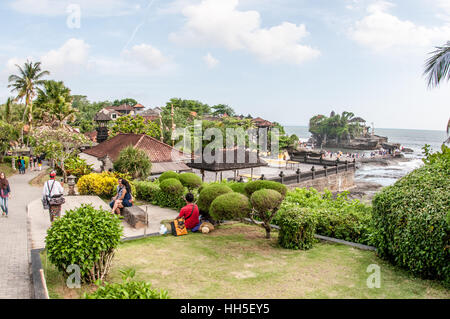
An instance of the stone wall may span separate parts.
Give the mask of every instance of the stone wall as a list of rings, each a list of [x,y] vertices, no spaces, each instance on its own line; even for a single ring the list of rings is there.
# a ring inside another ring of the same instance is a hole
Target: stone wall
[[[300,188],[314,188],[321,192],[326,188],[333,192],[339,191],[344,191],[349,189],[355,186],[354,181],[355,170],[350,170],[345,172],[341,172],[337,174],[330,174],[330,175],[309,180],[296,184],[290,184],[286,186],[292,189],[299,187]]]

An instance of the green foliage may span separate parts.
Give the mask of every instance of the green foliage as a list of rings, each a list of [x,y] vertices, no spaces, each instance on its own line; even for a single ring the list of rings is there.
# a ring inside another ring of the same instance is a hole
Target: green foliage
[[[309,208],[294,207],[294,208],[279,213],[278,220],[278,224],[280,228],[278,237],[278,241],[281,247],[289,249],[299,249],[306,250],[312,248],[315,239],[314,237],[317,221],[314,217],[314,215]]]
[[[251,216],[255,216],[264,223],[261,225],[265,228],[266,232],[266,238],[270,238],[271,226],[270,227],[271,222],[279,208],[283,200],[283,196],[275,190],[271,189],[261,189],[256,191],[251,195],[250,200],[253,207],[253,212]]]
[[[99,279],[103,279],[108,273],[114,253],[120,242],[123,231],[120,218],[102,209],[97,210],[91,205],[83,205],[77,209],[66,211],[64,216],[54,221],[52,225],[48,230],[46,240],[45,238],[48,259],[53,264],[65,275],[69,275],[67,267],[72,264],[80,266],[80,274],[82,282],[92,283]]]
[[[185,205],[185,201],[182,196],[184,187],[181,187],[182,191],[181,193],[176,193],[174,194],[163,191],[160,187],[161,183],[158,181],[153,182],[147,181],[135,181],[134,183],[136,186],[136,197],[141,200],[149,202],[156,206],[172,208],[178,210]],[[179,189],[179,185],[175,187]],[[166,181],[170,179],[166,179]]]
[[[3,159],[3,163],[6,163],[11,164],[12,162],[12,158],[15,158],[15,168],[17,169],[19,168],[18,161],[18,156],[4,156]],[[29,166],[29,157],[27,156],[20,156],[24,158],[25,162],[25,167],[28,168]]]
[[[75,114],[78,111],[72,107],[72,102],[73,98],[70,93],[70,89],[66,87],[62,81],[47,80],[43,82],[43,89],[37,88],[38,95],[34,103],[33,117],[41,123],[46,124],[54,125],[55,123],[60,124],[65,123],[76,118]]]
[[[64,162],[65,169],[67,173],[67,175],[71,175],[75,176],[79,178],[84,175],[90,174],[92,171],[92,166],[94,165],[88,165],[85,160],[78,157],[71,157]]]
[[[152,204],[162,207],[165,207],[174,209],[178,210],[182,208],[182,207],[186,205],[186,203],[182,195],[176,195],[169,193],[165,192],[160,189],[160,190],[155,193],[155,198]]]
[[[260,214],[264,215],[269,212],[273,212],[271,211],[278,210],[283,200],[281,194],[274,190],[270,189],[262,189],[257,191],[256,191],[251,195],[250,199],[254,210],[255,210]]]
[[[231,183],[227,184],[233,191],[247,196],[247,194],[245,190],[246,184],[247,183],[239,182],[229,182]]]
[[[19,132],[15,127],[15,126],[4,121],[0,120],[0,154],[3,154],[11,148],[11,142],[16,141],[19,137]]]
[[[72,107],[78,111],[76,114],[76,119],[70,124],[80,128],[81,133],[90,132],[95,129],[95,124],[93,120],[95,116],[95,114],[105,107],[110,106],[111,102],[108,101],[96,102],[91,103],[86,96],[78,95],[73,95]]]
[[[149,121],[145,120],[142,116],[138,115],[134,116],[129,115],[125,116],[122,116],[117,119],[112,127],[110,136],[112,137],[120,133],[145,134],[155,138],[159,139],[160,135],[160,131],[159,124]]]
[[[262,180],[258,180],[246,183],[245,189],[246,193],[250,196],[255,192],[262,189],[271,189],[276,191],[280,193],[283,197],[286,195],[287,191],[287,187],[284,185],[280,183],[272,181]]]
[[[167,171],[163,173],[162,173],[158,179],[160,183],[161,182],[166,179],[172,178],[179,179],[179,174],[175,172],[171,171]]]
[[[345,192],[340,194],[334,199],[332,193],[327,190],[322,194],[314,189],[298,188],[289,192],[282,204],[279,212],[282,214],[288,211],[294,210],[298,207],[308,208],[310,213],[313,214],[317,222],[316,232],[321,235],[353,242],[364,244],[371,244],[371,237],[373,232],[371,211],[371,207],[364,204],[357,200],[348,200],[348,194]],[[278,225],[278,214],[274,219],[274,223]]]
[[[152,202],[155,200],[157,191],[158,192],[159,190],[160,192],[159,183],[155,182],[145,181],[134,181],[133,184],[135,185],[136,189],[136,197],[139,199],[144,200],[148,202]]]
[[[200,210],[201,211],[205,213],[209,213],[210,206],[213,201],[220,195],[233,192],[231,188],[225,185],[221,184],[212,184],[207,186],[202,189],[199,195],[198,201],[197,203]]]
[[[182,184],[190,190],[197,188],[198,188],[202,185],[202,181],[201,177],[200,177],[194,173],[183,173],[179,174],[179,179]]]
[[[171,195],[175,196],[179,196],[183,195],[184,187],[178,179],[172,178],[167,178],[169,179],[164,179],[160,184],[160,189],[164,192]]]
[[[130,98],[124,98],[126,99],[118,100],[113,100],[115,101],[111,104],[114,106],[116,106],[125,105],[134,106],[139,103],[134,99]]]
[[[135,271],[133,268],[132,270],[119,270],[122,274],[122,283],[112,283],[97,281],[96,284],[98,288],[95,292],[89,294],[84,292],[83,298],[86,299],[169,299],[168,291],[162,290],[159,291],[152,289],[151,284],[143,281],[134,281]]]
[[[231,117],[236,115],[234,109],[224,104],[219,104],[211,107],[215,111],[213,111],[212,115],[217,116],[222,116],[226,114],[227,116]]]
[[[248,216],[251,212],[251,206],[248,197],[242,194],[234,192],[230,192],[219,196],[211,203],[210,210],[210,215],[216,220],[231,220],[243,218]]]
[[[144,151],[133,147],[134,146],[128,146],[120,151],[119,155],[117,159],[114,163],[114,169],[122,173],[127,173],[131,175],[134,179],[138,178],[142,179],[146,179],[150,174],[152,165],[148,156]]]
[[[424,166],[415,170],[398,181],[393,185],[385,188],[373,198],[373,215],[375,230],[374,241],[380,255],[393,263],[409,270],[413,273],[423,277],[441,280],[445,285],[450,286],[450,229],[447,221],[450,208],[450,152],[443,146],[442,153],[428,154]]]
[[[318,141],[319,145],[329,139],[337,139],[338,141],[345,140],[361,136],[364,126],[363,120],[359,118],[354,118],[354,113],[344,111],[341,115],[332,113],[329,117],[322,115],[317,115],[311,118],[309,124],[309,130],[312,134],[314,138]]]

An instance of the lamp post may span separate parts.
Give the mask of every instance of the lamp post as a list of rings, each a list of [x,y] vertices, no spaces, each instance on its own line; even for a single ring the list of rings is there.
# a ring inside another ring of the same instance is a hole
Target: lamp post
[[[67,177],[67,178],[69,189],[68,195],[70,196],[74,196],[75,195],[75,191],[74,186],[75,188],[75,183],[76,177],[72,175],[71,175]]]

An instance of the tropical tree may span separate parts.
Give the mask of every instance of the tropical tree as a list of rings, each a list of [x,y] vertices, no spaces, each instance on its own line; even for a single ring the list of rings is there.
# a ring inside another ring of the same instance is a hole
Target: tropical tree
[[[219,104],[219,105],[212,106],[213,111],[214,110],[212,114],[215,116],[225,116],[223,115],[231,116],[235,116],[235,112],[234,109],[227,105],[223,104]]]
[[[124,98],[126,99],[119,100],[115,100],[112,105],[115,106],[125,105],[124,104],[131,106],[134,106],[139,103],[134,99],[130,98]]]
[[[41,67],[41,62],[26,61],[23,67],[16,65],[19,71],[19,75],[10,75],[8,79],[9,83],[8,87],[12,88],[12,92],[17,92],[17,100],[25,100],[26,107],[23,116],[23,122],[25,122],[25,116],[28,115],[28,119],[29,131],[32,132],[33,108],[33,99],[35,96],[37,87],[42,86],[44,83],[43,77],[50,74],[50,72],[45,70],[43,71]],[[23,140],[23,129],[22,131],[22,142]]]
[[[66,87],[62,81],[56,82],[58,81],[49,80],[51,81],[45,81],[43,85],[43,89],[37,88],[38,94],[34,104],[35,104],[34,116],[44,124],[60,125],[65,124],[69,121],[75,119],[77,110],[72,107],[73,98],[70,94],[70,89]]]
[[[85,135],[69,131],[63,128],[54,129],[47,126],[41,126],[32,134],[36,142],[35,151],[38,153],[45,153],[47,158],[53,160],[63,173],[64,179],[65,181],[67,178],[67,174],[65,166],[65,161],[70,158],[76,156],[79,152],[79,147],[92,144],[90,140]]]
[[[146,134],[150,136],[155,138],[159,138],[160,132],[159,125],[156,123],[150,121],[146,121],[142,116],[138,115],[134,116],[129,115],[123,116],[118,118],[114,123],[114,125],[111,129],[111,136],[114,136],[120,133]]]
[[[122,150],[119,154],[118,159],[114,163],[114,169],[122,173],[126,173],[131,175],[135,179],[140,178],[145,179],[149,176],[151,172],[151,168],[152,164],[147,154],[143,150],[137,149],[132,146],[128,146]]]
[[[450,80],[450,40],[445,45],[441,47],[436,47],[436,50],[430,53],[431,57],[426,61],[424,75],[427,76],[428,87],[433,88],[438,87],[443,80]],[[447,136],[450,132],[450,118],[447,125]],[[450,143],[450,138],[449,136],[445,143]]]
[[[0,156],[2,156],[10,149],[11,145],[11,143],[17,139],[19,134],[18,135],[18,131],[15,127],[15,126],[5,121],[0,120]]]

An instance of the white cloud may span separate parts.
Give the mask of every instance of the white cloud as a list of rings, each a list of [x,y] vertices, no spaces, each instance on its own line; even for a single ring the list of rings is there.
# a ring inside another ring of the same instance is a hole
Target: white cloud
[[[350,37],[360,44],[378,51],[382,51],[393,48],[409,48],[413,49],[430,48],[435,45],[446,42],[450,33],[450,24],[446,24],[436,27],[428,27],[415,24],[408,20],[402,20],[387,11],[395,5],[385,1],[378,1],[371,5],[367,9],[368,15],[361,20],[356,22],[350,31]]]
[[[66,11],[70,4],[75,4],[80,6],[82,16],[93,16],[97,17],[112,16],[119,16],[131,14],[137,12],[140,8],[140,4],[132,3],[136,1],[116,0],[13,0],[10,4],[11,8],[18,12],[26,14],[48,16],[68,15]]]
[[[125,50],[123,53],[124,57],[131,61],[135,60],[134,61],[139,64],[149,69],[153,70],[162,68],[167,65],[171,63],[170,59],[162,54],[161,51],[148,44],[141,44],[133,46],[131,50]]]
[[[215,58],[208,52],[208,54],[207,55],[203,57],[204,62],[207,64],[208,68],[212,69],[213,68],[218,65],[219,61]]]
[[[298,64],[319,56],[320,52],[312,47],[300,44],[301,40],[309,35],[305,26],[286,22],[270,28],[262,28],[259,11],[238,11],[239,0],[204,0],[198,4],[187,5],[182,11],[187,20],[182,29],[177,33],[170,34],[170,39],[176,43],[213,45],[231,50],[244,50],[252,53],[264,62],[282,62]]]
[[[69,72],[76,72],[80,70],[80,67],[86,66],[89,56],[89,45],[85,41],[81,39],[72,38],[67,41],[59,48],[55,50],[52,50],[42,56],[41,59],[42,65],[52,73]]]
[[[25,58],[15,57],[8,60],[6,64],[5,68],[9,74],[17,73],[17,69],[16,64],[21,65],[27,60],[42,62],[42,69],[50,71],[51,75],[64,80],[71,76],[80,74],[84,72],[90,72],[94,75],[98,74],[107,75],[137,76],[148,75],[164,75],[170,73],[177,67],[171,58],[163,55],[161,51],[154,47],[148,44],[142,44],[133,46],[130,50],[126,50],[116,57],[106,57],[90,55],[89,46],[84,40],[73,38],[65,42],[60,48],[52,50],[38,57],[31,57]]]

